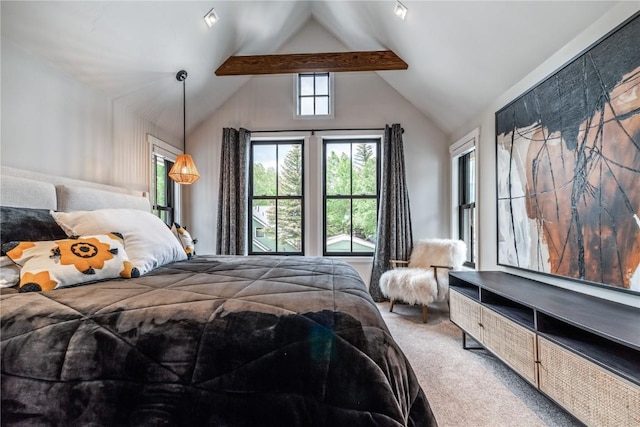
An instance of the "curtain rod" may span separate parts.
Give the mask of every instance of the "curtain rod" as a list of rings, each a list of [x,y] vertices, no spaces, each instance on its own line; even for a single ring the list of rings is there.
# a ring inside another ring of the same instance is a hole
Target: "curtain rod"
[[[251,130],[250,133],[269,133],[292,132],[310,132],[312,136],[315,135],[315,132],[322,131],[384,131],[386,128],[350,128],[346,129],[332,128],[325,128],[323,129],[289,129],[267,130]],[[405,129],[402,129],[403,134]]]

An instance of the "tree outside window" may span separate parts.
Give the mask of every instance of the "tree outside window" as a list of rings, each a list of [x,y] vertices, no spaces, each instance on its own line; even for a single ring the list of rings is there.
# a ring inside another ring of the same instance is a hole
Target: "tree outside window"
[[[378,196],[378,178],[379,164],[378,159],[379,139],[369,139],[367,140],[324,140],[324,147],[324,251],[324,255],[371,255],[374,251],[376,239]]]

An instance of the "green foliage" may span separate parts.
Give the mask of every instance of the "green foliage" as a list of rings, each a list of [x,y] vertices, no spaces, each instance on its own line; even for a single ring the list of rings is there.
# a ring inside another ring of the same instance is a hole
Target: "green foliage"
[[[341,234],[350,234],[351,230],[351,218],[350,199],[328,199],[326,206],[326,233],[327,237],[335,236]]]
[[[365,143],[361,143],[356,146],[356,152],[354,155],[354,164],[359,167],[361,167],[374,157],[373,149],[372,145]]]
[[[256,196],[276,196],[276,170],[272,167],[267,168],[261,163],[255,163],[253,166],[253,194]]]
[[[377,205],[375,197],[370,199],[353,199],[353,206],[354,215],[353,226],[353,235],[366,240],[374,240],[374,236],[376,235],[377,223]]]
[[[326,171],[326,195],[351,195],[351,163],[349,157],[343,152],[339,157],[333,150],[327,158]]]
[[[356,146],[356,151],[354,155],[354,164],[353,195],[369,195],[376,194],[376,158],[373,151],[373,144],[361,143]]]

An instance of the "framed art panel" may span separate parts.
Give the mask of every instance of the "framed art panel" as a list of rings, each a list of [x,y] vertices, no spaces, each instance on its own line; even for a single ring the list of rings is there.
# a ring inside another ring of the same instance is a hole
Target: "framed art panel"
[[[636,14],[543,81],[496,113],[496,132],[498,264],[562,277],[640,294],[640,12]]]

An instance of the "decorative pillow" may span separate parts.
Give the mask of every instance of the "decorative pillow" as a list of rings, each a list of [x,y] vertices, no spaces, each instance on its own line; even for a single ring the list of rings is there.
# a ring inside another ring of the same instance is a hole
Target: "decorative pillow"
[[[66,234],[53,218],[48,209],[35,209],[0,206],[0,236],[1,240],[0,245],[13,241],[45,241],[68,238]]]
[[[178,238],[187,255],[187,258],[190,259],[196,255],[195,246],[196,240],[193,239],[189,233],[186,228],[177,223],[174,223],[171,229],[172,233]]]
[[[127,253],[131,262],[138,268],[141,274],[145,274],[162,265],[177,261],[186,260],[187,256],[182,246],[172,234],[169,228],[161,219],[148,212],[132,209],[101,209],[92,211],[62,212],[52,212],[52,216],[69,236],[77,235],[106,234],[113,230],[119,230],[124,237]]]
[[[5,256],[0,256],[0,288],[16,286],[19,282],[20,274],[20,267],[13,262],[9,257]]]
[[[95,235],[54,241],[34,242],[11,242],[4,245],[8,257],[21,267],[20,274],[20,292],[46,291],[104,279],[139,277],[139,272],[129,260],[124,249],[122,236],[117,233],[111,233],[107,235]]]

